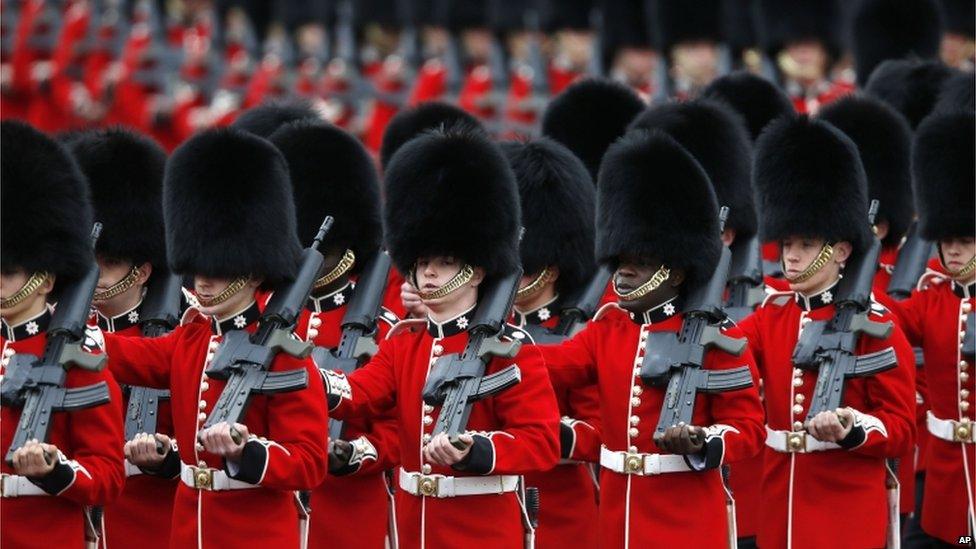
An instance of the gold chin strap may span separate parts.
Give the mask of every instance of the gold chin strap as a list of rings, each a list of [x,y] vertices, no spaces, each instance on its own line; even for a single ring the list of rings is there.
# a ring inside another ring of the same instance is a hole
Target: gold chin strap
[[[34,272],[22,287],[15,293],[7,298],[0,300],[0,308],[4,309],[8,309],[17,305],[37,290],[49,278],[49,273],[45,272]]]
[[[976,256],[974,256],[965,266],[957,271],[953,272],[947,270],[950,277],[956,280],[966,280],[976,269]],[[941,259],[941,250],[940,252],[940,261]],[[944,260],[943,265],[944,267]]]
[[[334,268],[328,273],[317,280],[312,287],[313,291],[318,290],[331,284],[337,280],[351,269],[355,263],[356,258],[354,253],[351,249],[347,249],[343,256]]]
[[[535,295],[545,288],[550,283],[554,276],[547,265],[531,283],[520,289],[517,292],[515,300],[520,301],[526,299]]]
[[[139,268],[133,265],[128,274],[116,283],[104,291],[93,293],[92,301],[102,301],[107,300],[122,294],[130,289],[136,282],[140,274]]]
[[[801,283],[809,279],[822,269],[830,260],[833,256],[834,250],[830,244],[825,243],[817,256],[806,269],[794,278],[785,277],[787,281],[792,284]],[[785,262],[782,267],[785,273]]]
[[[793,79],[815,80],[823,76],[816,66],[805,66],[797,62],[789,53],[784,50],[777,57],[777,64],[784,74]]]
[[[473,278],[474,270],[470,265],[465,264],[458,273],[438,289],[428,293],[426,293],[418,289],[418,294],[422,301],[428,301],[442,298],[457,290],[466,284]],[[411,276],[415,287],[417,286],[415,271]]]
[[[209,300],[205,300],[197,296],[197,299],[200,305],[204,307],[211,307],[222,303],[243,289],[248,283],[251,280],[249,276],[243,276],[234,280],[221,292]]]
[[[616,279],[614,279],[614,291],[620,300],[625,301],[633,301],[641,298],[645,296],[656,289],[670,277],[670,269],[663,265],[654,273],[650,279],[639,287],[626,294],[622,294],[617,288],[616,283]]]

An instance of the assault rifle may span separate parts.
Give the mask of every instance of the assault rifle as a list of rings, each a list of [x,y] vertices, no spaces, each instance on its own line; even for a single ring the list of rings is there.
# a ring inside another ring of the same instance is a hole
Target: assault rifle
[[[521,382],[521,373],[517,365],[513,365],[493,374],[485,375],[485,371],[490,360],[495,357],[514,358],[521,347],[521,341],[504,342],[499,339],[512,306],[522,273],[521,267],[512,272],[487,283],[468,330],[468,341],[461,354],[454,353],[437,358],[423,390],[423,400],[428,405],[442,405],[433,433],[447,433],[451,443],[460,450],[466,447],[458,438],[465,430],[474,402],[496,394]]]
[[[725,312],[732,320],[737,322],[751,314],[765,297],[762,264],[761,249],[758,234],[747,239],[737,240],[730,246],[731,256],[731,266],[728,278],[728,298],[724,305]]]
[[[107,356],[91,354],[84,346],[86,336],[85,332],[92,301],[99,277],[99,267],[93,259],[82,276],[70,281],[62,292],[47,332],[46,344],[42,357],[21,353],[13,355],[0,386],[0,401],[5,406],[23,408],[13,439],[5,458],[10,464],[14,452],[31,440],[47,442],[53,413],[80,410],[108,403],[110,399],[107,382],[103,381],[86,387],[65,388],[68,368],[77,367],[91,371],[101,371],[106,365]],[[95,223],[92,232],[92,249],[101,231],[101,223]]]
[[[727,317],[722,308],[727,276],[731,261],[731,251],[723,245],[718,265],[708,281],[690,291],[680,332],[655,332],[649,334],[640,375],[644,382],[656,386],[667,385],[665,397],[655,434],[663,434],[666,429],[681,422],[691,425],[696,397],[699,392],[710,393],[726,392],[750,387],[754,383],[748,365],[726,370],[705,370],[703,367],[708,350],[716,349],[737,356],[745,350],[746,340],[728,337],[720,331]],[[720,214],[720,232],[728,215],[728,207],[722,207]]]
[[[600,265],[588,284],[571,301],[571,305],[561,310],[558,324],[551,330],[535,324],[527,325],[522,328],[529,333],[535,344],[558,344],[575,335],[585,327],[586,323],[594,317],[600,302],[613,275],[613,271],[608,265]]]
[[[374,338],[377,330],[376,321],[391,266],[391,257],[385,252],[379,249],[364,267],[362,275],[357,282],[355,294],[350,302],[342,320],[339,344],[335,350],[317,346],[312,352],[313,359],[320,370],[338,370],[347,375],[359,367],[379,350]],[[329,440],[342,440],[344,421],[330,417]]]
[[[910,227],[904,243],[899,251],[897,261],[887,288],[887,293],[894,299],[900,301],[909,298],[926,268],[928,261],[932,256],[934,246],[932,242],[924,239],[918,234],[918,222],[914,221]]]
[[[308,301],[312,286],[319,275],[324,259],[318,248],[333,224],[333,217],[327,216],[310,246],[304,250],[299,270],[295,280],[277,289],[258,321],[258,329],[253,335],[243,330],[233,330],[225,334],[206,373],[209,377],[228,381],[203,427],[205,428],[225,422],[233,424],[241,421],[246,413],[252,396],[256,394],[274,394],[304,389],[308,383],[307,371],[303,368],[280,372],[269,371],[274,358],[282,352],[299,359],[307,358],[312,353],[312,344],[293,337],[292,333],[297,320]]]
[[[836,310],[832,318],[826,321],[812,321],[804,327],[791,359],[796,367],[808,370],[818,370],[818,376],[813,396],[806,420],[810,422],[819,412],[836,410],[842,404],[845,383],[848,378],[869,376],[894,368],[898,363],[892,347],[864,355],[855,355],[856,348],[862,334],[879,339],[888,338],[894,325],[890,322],[880,323],[869,319],[872,285],[877,268],[881,245],[880,240],[875,236],[863,252],[852,257],[845,270],[844,276],[837,285]],[[878,208],[878,200],[872,200],[868,215],[869,221],[872,225]]]

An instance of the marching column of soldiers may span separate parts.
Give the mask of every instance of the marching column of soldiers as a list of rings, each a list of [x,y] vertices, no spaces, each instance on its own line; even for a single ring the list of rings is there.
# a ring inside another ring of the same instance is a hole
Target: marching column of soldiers
[[[0,16],[0,453],[0,547],[172,547],[559,548],[732,547],[973,548],[976,534],[976,78],[976,0],[422,0],[162,2],[3,0]]]

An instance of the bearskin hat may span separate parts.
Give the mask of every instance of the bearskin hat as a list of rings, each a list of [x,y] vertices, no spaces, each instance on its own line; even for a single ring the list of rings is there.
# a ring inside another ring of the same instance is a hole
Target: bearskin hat
[[[858,85],[864,87],[873,71],[880,63],[888,59],[911,58],[931,59],[938,56],[942,32],[942,20],[936,0],[862,0],[853,15],[851,39]]]
[[[295,213],[287,163],[279,151],[266,140],[236,128],[202,131],[177,148],[168,161],[164,178],[163,203],[166,230],[167,252],[171,269],[178,273],[230,278],[245,275],[263,277],[268,287],[293,277],[297,270],[301,249],[296,233]]]
[[[611,143],[625,133],[627,126],[644,108],[645,104],[631,88],[608,79],[586,79],[570,86],[550,102],[544,113],[542,123],[542,134],[561,143],[581,159],[595,181],[604,154]]]
[[[276,131],[270,140],[284,156],[288,164],[293,189],[299,240],[306,245],[313,240],[325,216],[330,214],[335,221],[323,244],[323,249],[336,248],[353,250],[357,257],[356,268],[381,245],[382,225],[380,214],[379,179],[370,155],[357,139],[338,127],[320,121],[302,120],[287,124]]]
[[[453,256],[473,266],[484,268],[487,277],[510,272],[519,266],[518,236],[521,224],[518,191],[514,175],[499,147],[483,132],[465,127],[428,132],[408,142],[391,159],[386,175],[386,199],[383,211],[387,247],[396,266],[403,273],[410,272],[419,257],[431,255]]]
[[[596,251],[598,261],[616,263],[622,254],[635,254],[660,260],[668,266],[685,270],[689,281],[694,285],[707,279],[718,265],[722,245],[719,228],[719,211],[714,191],[705,171],[689,152],[671,137],[660,131],[633,130],[609,147],[601,168],[597,194],[597,238]]]
[[[723,104],[711,99],[697,99],[681,103],[676,102],[660,104],[643,112],[630,125],[630,129],[660,130],[672,137],[693,156],[705,170],[714,188],[719,205],[730,207],[725,227],[735,229],[737,237],[748,238],[757,232],[757,217],[751,190],[751,141],[741,117]]]
[[[483,129],[482,125],[474,116],[460,108],[450,104],[441,102],[426,102],[412,108],[401,110],[391,119],[384,132],[380,149],[381,166],[386,167],[395,152],[404,144],[427,130],[444,129],[458,125],[462,125],[475,129]]]
[[[5,120],[0,125],[0,237],[0,262],[8,269],[20,267],[29,273],[43,271],[69,278],[81,275],[88,267],[93,259],[90,237],[93,223],[93,215],[86,181],[75,161],[63,146],[25,123]]]
[[[571,293],[586,281],[595,268],[594,255],[595,190],[583,163],[563,146],[547,137],[531,142],[505,142],[501,146],[515,175],[519,190],[524,231],[520,244],[521,263],[526,274],[537,273],[549,265],[558,265],[560,275],[556,283],[560,294]]]
[[[974,98],[974,91],[976,91],[976,78],[972,72],[960,72],[950,77],[944,82],[936,103],[932,112],[943,112],[955,110],[967,110],[971,111],[976,110],[976,98]]]
[[[546,34],[550,34],[568,29],[583,30],[592,30],[591,13],[593,9],[594,0],[538,0],[537,4],[539,13],[541,30]]]
[[[976,231],[976,177],[974,151],[976,147],[976,115],[971,111],[958,111],[933,114],[920,124],[916,133],[912,153],[913,185],[920,218],[920,233],[924,238],[935,241],[947,238],[974,235]]]
[[[944,16],[946,32],[961,35],[973,39],[976,35],[976,4],[971,0],[940,0],[941,9]]]
[[[824,45],[832,59],[838,59],[843,48],[842,11],[840,0],[759,0],[755,7],[756,26],[759,33],[760,43],[770,58],[775,59],[780,51],[791,42],[807,40],[816,40]]]
[[[602,16],[600,21],[599,40],[600,52],[602,65],[609,74],[611,70],[618,52],[623,49],[651,49],[656,41],[652,35],[654,29],[647,17],[647,12],[643,2],[632,0],[604,0],[602,4]]]
[[[97,253],[111,258],[130,261],[137,266],[148,261],[155,269],[166,269],[165,236],[162,208],[162,182],[167,155],[160,145],[148,137],[122,128],[86,131],[70,141],[70,150],[88,182],[96,219],[104,225],[96,247]]]
[[[453,32],[460,32],[468,29],[488,27],[488,0],[433,0],[434,18],[443,26]]]
[[[522,31],[527,29],[529,21],[527,17],[531,4],[527,3],[522,0],[487,0],[488,4],[487,11],[488,22],[493,32],[500,34]]]
[[[863,95],[850,95],[828,105],[820,111],[819,117],[844,132],[856,144],[867,178],[868,200],[879,199],[879,209],[875,221],[888,221],[889,231],[883,241],[884,245],[897,245],[905,234],[913,218],[914,208],[911,187],[910,154],[911,146],[911,131],[907,122],[902,115],[878,99]]]
[[[827,122],[805,116],[777,118],[762,134],[756,144],[753,181],[760,213],[760,233],[763,241],[778,241],[793,235],[823,238],[830,242],[849,241],[859,251],[870,239],[866,176],[855,145],[845,134]]]
[[[884,101],[904,115],[913,129],[932,111],[943,84],[953,73],[952,69],[937,61],[899,60],[889,60],[884,62],[872,73],[865,88],[867,93]]]
[[[263,138],[267,138],[281,126],[289,122],[305,119],[311,119],[322,120],[319,114],[309,102],[289,100],[291,101],[270,101],[245,111],[233,122],[232,127],[243,130]]]
[[[683,0],[654,0],[650,5],[650,19],[655,28],[658,51],[667,52],[676,45],[683,42],[708,41],[717,43],[725,41],[722,25],[722,9],[721,0],[697,0],[690,2]]]
[[[717,78],[702,91],[702,97],[715,99],[723,101],[734,109],[743,117],[752,139],[756,139],[764,128],[774,119],[786,114],[794,114],[794,108],[789,98],[780,87],[761,77],[745,71],[739,71]]]

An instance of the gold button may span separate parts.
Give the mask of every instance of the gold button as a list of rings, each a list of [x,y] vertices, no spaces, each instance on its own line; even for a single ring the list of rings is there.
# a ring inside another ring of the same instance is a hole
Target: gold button
[[[802,386],[804,382],[802,378],[797,377],[793,379],[793,385],[794,387],[798,387]]]
[[[812,319],[808,317],[805,317],[801,319],[801,326],[805,326],[811,322],[813,320]]]
[[[960,409],[963,411],[968,411],[970,407],[970,403],[967,401],[961,401],[959,404]]]
[[[634,363],[635,369],[639,370],[642,366],[643,362],[642,358],[638,357],[635,361]]]
[[[214,353],[212,352],[208,352],[206,356],[206,362],[211,362],[214,356]]]
[[[206,408],[207,404],[208,403],[204,400],[200,400],[198,404],[198,408],[201,410],[203,410]]]
[[[796,394],[795,397],[795,401],[797,404],[801,404],[805,401],[805,396],[802,394]]]
[[[968,399],[970,395],[970,391],[966,389],[961,389],[960,392],[960,398],[963,399]]]
[[[422,437],[422,440],[424,444],[425,444],[429,443],[432,437],[431,438],[431,434],[427,433],[424,433]]]
[[[639,424],[640,420],[641,419],[637,416],[635,415],[630,417],[630,425],[635,426]]]
[[[964,313],[968,313],[972,311],[972,304],[969,302],[963,302],[962,305],[962,310]]]
[[[318,330],[314,328],[309,328],[307,332],[307,339],[312,340],[316,339],[319,334]]]
[[[793,371],[793,376],[796,377],[802,376],[803,372],[803,370],[799,368],[794,368]]]
[[[634,373],[635,377],[639,377],[641,373],[641,367],[637,367],[634,369]]]
[[[964,371],[968,370],[969,366],[968,362],[964,360],[961,360],[959,364],[959,368]]]
[[[630,446],[628,451],[631,453],[636,453],[638,450],[639,449],[635,446]]]
[[[801,405],[797,404],[792,407],[793,414],[798,415],[803,413],[803,408]]]
[[[433,421],[432,417],[428,415],[424,415],[423,418],[423,424],[429,426]]]
[[[641,402],[640,398],[635,397],[631,399],[631,404],[632,408],[635,408],[640,406]]]
[[[207,463],[203,460],[199,460],[197,466],[200,467],[206,467],[207,465]]]
[[[4,348],[3,355],[6,357],[11,357],[16,353],[15,349],[9,347],[5,349]]]
[[[635,396],[639,396],[641,395],[643,391],[642,387],[638,385],[634,385],[632,388],[632,394]]]
[[[205,382],[209,380],[209,377],[208,377],[205,372],[203,375],[202,373],[201,380],[203,382]]]
[[[430,464],[424,463],[426,464],[423,464],[421,469],[424,474],[429,474],[432,470],[432,468]]]
[[[433,411],[434,407],[433,406],[428,404],[424,404],[423,408],[424,412],[428,414]]]
[[[803,430],[803,422],[799,421],[795,421],[793,424],[793,430],[795,431],[799,431]]]
[[[203,412],[200,412],[198,415],[198,420],[199,422],[203,422],[206,420],[207,416],[207,414]]]
[[[209,350],[211,351],[215,351],[219,346],[219,342],[217,341],[212,340],[209,344]]]
[[[965,330],[961,330],[959,333],[959,337],[960,339],[964,339],[966,334]]]
[[[969,381],[969,374],[966,372],[961,372],[959,375],[959,380],[963,383],[965,383]]]
[[[197,442],[195,446],[197,452],[201,452],[205,450],[205,448],[202,444],[198,443]]]
[[[437,345],[435,344],[432,349],[432,352],[434,356],[440,356],[443,352],[443,348],[441,345]]]
[[[310,321],[310,325],[315,328],[317,328],[321,325],[322,321],[320,317],[316,316],[313,316]]]
[[[201,392],[205,392],[209,390],[209,383],[205,381],[203,383],[202,381],[200,386]]]
[[[639,433],[638,429],[633,427],[629,429],[628,433],[631,438],[636,437],[640,434]]]

